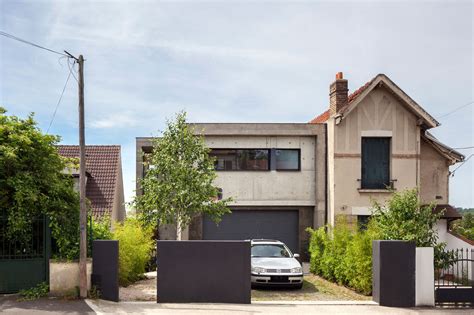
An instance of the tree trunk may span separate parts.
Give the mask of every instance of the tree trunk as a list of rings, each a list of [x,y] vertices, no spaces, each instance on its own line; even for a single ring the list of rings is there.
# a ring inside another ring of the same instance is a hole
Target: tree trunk
[[[176,239],[180,241],[182,240],[182,228],[181,221],[178,217],[177,222],[177,232],[176,232],[177,234],[176,237],[177,235]]]

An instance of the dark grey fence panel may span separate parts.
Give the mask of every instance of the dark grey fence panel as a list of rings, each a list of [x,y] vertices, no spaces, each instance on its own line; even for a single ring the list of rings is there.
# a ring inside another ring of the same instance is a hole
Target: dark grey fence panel
[[[118,264],[119,244],[118,240],[95,240],[93,243],[92,252],[93,260],[92,265],[93,273],[91,276],[92,285],[95,285],[99,290],[101,299],[119,302]]]
[[[416,249],[414,242],[398,241],[373,241],[373,255],[372,259],[373,265],[373,300],[383,306],[402,307],[415,307],[415,286],[416,282],[415,275]]]
[[[204,303],[239,303],[246,304],[250,303],[251,286],[250,281],[250,262],[251,258],[250,247],[250,242],[246,241],[157,241],[157,302],[162,303],[189,303],[193,302]]]

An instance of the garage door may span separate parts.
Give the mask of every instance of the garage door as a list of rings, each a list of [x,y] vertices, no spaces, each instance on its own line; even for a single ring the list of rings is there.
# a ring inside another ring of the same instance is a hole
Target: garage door
[[[299,245],[298,230],[298,210],[235,210],[230,214],[225,215],[218,226],[211,220],[205,217],[203,221],[203,239],[210,240],[235,240],[263,238],[268,239],[276,239],[282,241],[294,252],[298,252]]]

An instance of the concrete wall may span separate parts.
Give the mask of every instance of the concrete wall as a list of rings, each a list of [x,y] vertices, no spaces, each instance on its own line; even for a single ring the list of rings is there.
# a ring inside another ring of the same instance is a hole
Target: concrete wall
[[[333,117],[328,121],[329,183],[330,213],[352,215],[362,214],[366,215],[370,214],[371,198],[382,201],[390,197],[390,193],[386,190],[360,190],[361,168],[361,137],[366,136],[371,137],[376,136],[391,137],[391,152],[390,179],[395,180],[394,187],[397,191],[418,186],[420,167],[419,158],[420,146],[419,142],[420,136],[420,129],[417,125],[417,120],[415,115],[408,111],[399,99],[385,87],[381,86],[374,88],[360,103],[337,124]]]
[[[435,150],[433,146],[423,140],[421,142],[421,157],[420,166],[421,170],[420,175],[420,193],[421,199],[428,203],[434,200],[439,204],[449,204],[449,165],[447,159],[436,150]]]
[[[79,262],[65,262],[50,260],[50,280],[49,278],[50,294],[58,296],[71,295],[76,293],[76,287],[79,287]],[[90,291],[91,284],[92,262],[90,259],[87,263],[87,287]]]

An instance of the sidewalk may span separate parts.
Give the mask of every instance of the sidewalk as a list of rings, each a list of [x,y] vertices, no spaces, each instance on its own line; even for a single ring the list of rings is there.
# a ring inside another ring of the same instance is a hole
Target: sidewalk
[[[346,300],[344,303],[335,304],[331,302],[304,303],[281,304],[262,302],[258,302],[248,305],[226,304],[160,304],[153,302],[123,302],[117,303],[99,300],[87,300],[88,305],[99,315],[108,314],[201,314],[205,315],[220,314],[244,315],[265,314],[289,314],[293,315],[304,314],[327,314],[348,315],[365,314],[370,315],[374,314],[395,315],[436,314],[444,315],[453,314],[473,314],[473,309],[456,309],[422,308],[408,309],[381,307],[377,305],[367,303],[363,304],[359,301],[353,304]]]

